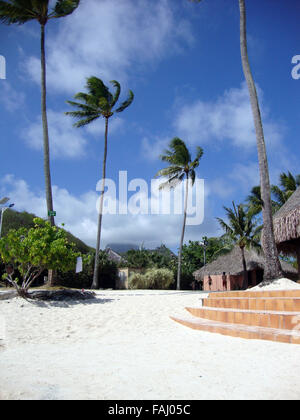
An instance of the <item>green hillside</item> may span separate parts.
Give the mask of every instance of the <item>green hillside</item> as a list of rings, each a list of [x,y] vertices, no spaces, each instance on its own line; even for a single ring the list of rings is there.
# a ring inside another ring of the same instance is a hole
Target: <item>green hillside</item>
[[[5,236],[10,229],[18,229],[22,227],[30,228],[34,226],[33,218],[38,217],[33,214],[25,212],[18,212],[11,209],[7,209],[4,213],[2,231],[2,236]],[[76,246],[79,252],[85,254],[94,249],[90,247],[78,238],[71,234],[70,232],[66,231],[67,236],[69,241],[75,243]]]

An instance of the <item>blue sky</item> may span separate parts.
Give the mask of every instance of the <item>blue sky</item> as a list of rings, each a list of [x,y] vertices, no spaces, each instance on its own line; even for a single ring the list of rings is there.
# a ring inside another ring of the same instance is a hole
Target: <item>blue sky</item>
[[[104,126],[103,119],[83,130],[72,127],[73,120],[63,114],[70,109],[66,103],[77,91],[85,91],[85,79],[94,74],[107,84],[114,79],[120,82],[124,100],[129,89],[133,90],[136,99],[129,108],[111,119],[109,138],[107,176],[117,182],[119,170],[128,171],[128,180],[143,178],[148,183],[163,166],[158,157],[175,135],[181,137],[194,153],[198,144],[205,150],[197,173],[205,182],[205,218],[201,225],[187,227],[186,240],[200,240],[204,235],[211,236],[221,233],[215,218],[224,216],[223,205],[230,206],[232,201],[242,202],[259,179],[254,129],[248,94],[241,66],[239,43],[239,13],[237,0],[203,0],[199,5],[184,0],[82,0],[80,6],[72,16],[49,23],[47,29],[47,76],[52,182],[57,225],[64,222],[67,229],[90,245],[95,246],[97,216],[96,207],[97,198],[96,185],[101,176]],[[32,212],[42,217],[46,216],[44,189],[40,96],[39,25],[35,22],[19,26],[0,25],[0,54],[6,58],[6,80],[0,80],[1,139],[0,196],[9,195],[16,209]],[[299,153],[300,81],[292,78],[292,57],[300,54],[300,35],[299,30],[300,4],[293,0],[247,0],[249,56],[260,98],[272,183],[278,183],[278,175],[285,170],[299,174]],[[111,242],[132,243],[152,247],[164,243],[176,251],[180,235],[182,219],[181,215],[141,215],[104,215],[102,247]]]

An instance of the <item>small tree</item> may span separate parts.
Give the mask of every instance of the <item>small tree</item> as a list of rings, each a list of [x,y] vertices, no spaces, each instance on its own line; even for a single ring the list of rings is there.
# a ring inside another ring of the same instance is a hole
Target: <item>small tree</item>
[[[76,267],[76,258],[81,254],[75,251],[74,244],[69,243],[67,239],[66,234],[63,230],[51,225],[51,223],[35,217],[34,222],[35,224],[33,228],[21,228],[17,230],[13,229],[9,231],[6,237],[0,239],[0,255],[3,262],[12,268],[4,275],[6,279],[11,285],[15,287],[19,295],[23,297],[29,297],[28,290],[33,282],[40,276],[43,271],[47,269],[60,270],[64,272]],[[18,271],[22,278],[14,278],[14,270]]]

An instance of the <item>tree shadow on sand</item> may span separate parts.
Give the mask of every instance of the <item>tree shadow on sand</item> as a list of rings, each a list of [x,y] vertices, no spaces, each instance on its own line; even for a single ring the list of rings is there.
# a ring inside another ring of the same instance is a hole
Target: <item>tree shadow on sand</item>
[[[30,292],[27,301],[33,304],[33,305],[45,308],[58,307],[62,307],[62,308],[74,306],[80,304],[86,305],[95,304],[103,304],[108,303],[113,301],[115,299],[105,299],[99,298],[94,292],[63,289],[65,290],[46,291],[48,290]]]

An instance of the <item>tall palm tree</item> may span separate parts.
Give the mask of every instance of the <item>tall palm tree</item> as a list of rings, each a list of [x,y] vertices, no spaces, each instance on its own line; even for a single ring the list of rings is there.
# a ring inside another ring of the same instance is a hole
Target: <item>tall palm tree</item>
[[[49,0],[7,0],[5,1],[0,1],[0,22],[10,25],[15,24],[21,25],[27,22],[35,20],[40,24],[41,38],[41,104],[42,114],[43,136],[44,164],[45,187],[48,218],[53,227],[55,223],[53,213],[53,206],[52,189],[50,167],[50,162],[49,139],[47,114],[46,91],[46,64],[45,41],[45,27],[49,20],[64,17],[73,13],[79,5],[80,0],[57,0],[55,5],[51,11],[49,11]]]
[[[217,219],[221,226],[225,231],[226,235],[240,248],[243,266],[243,289],[246,289],[248,286],[248,279],[245,255],[245,248],[253,248],[260,249],[259,239],[262,226],[257,227],[255,222],[253,218],[253,214],[245,211],[244,205],[240,204],[237,207],[233,201],[233,209],[224,207],[228,220],[227,224],[222,218],[217,218]]]
[[[178,259],[177,286],[177,290],[180,290],[181,263],[182,259],[182,250],[185,232],[187,211],[188,195],[189,182],[190,180],[193,186],[196,178],[195,170],[199,165],[200,160],[203,154],[203,150],[201,147],[197,147],[196,158],[192,161],[191,155],[187,147],[183,141],[176,136],[169,144],[169,149],[164,152],[165,154],[161,156],[161,160],[171,165],[159,171],[155,176],[163,177],[167,177],[168,179],[160,185],[160,189],[167,188],[174,188],[185,179],[185,193],[184,216],[180,242],[180,245]]]
[[[263,237],[262,243],[265,259],[265,269],[264,276],[265,280],[272,280],[282,277],[282,272],[274,236],[273,220],[272,215],[271,190],[268,164],[264,134],[259,103],[256,89],[249,62],[247,42],[246,23],[246,13],[245,0],[238,0],[240,13],[240,45],[242,65],[249,92],[250,100],[254,122],[256,135],[258,156],[260,176],[261,196],[263,203],[263,209],[262,211],[264,228],[262,233]],[[199,2],[202,0],[192,0],[191,1]]]
[[[98,273],[98,269],[99,265],[98,258],[100,248],[103,206],[106,171],[107,150],[108,136],[108,127],[109,119],[113,116],[115,112],[120,113],[130,106],[134,98],[134,93],[130,90],[127,100],[122,103],[114,110],[115,106],[118,102],[121,90],[120,84],[116,80],[111,81],[115,89],[114,94],[110,93],[108,88],[98,77],[91,77],[87,79],[86,90],[87,88],[88,93],[79,92],[74,97],[74,99],[81,102],[68,101],[66,102],[78,110],[64,113],[78,120],[74,125],[76,127],[82,127],[87,125],[101,117],[105,118],[104,155],[102,169],[102,181],[99,212],[98,219],[97,239],[94,270],[92,288],[96,289],[99,288]]]

